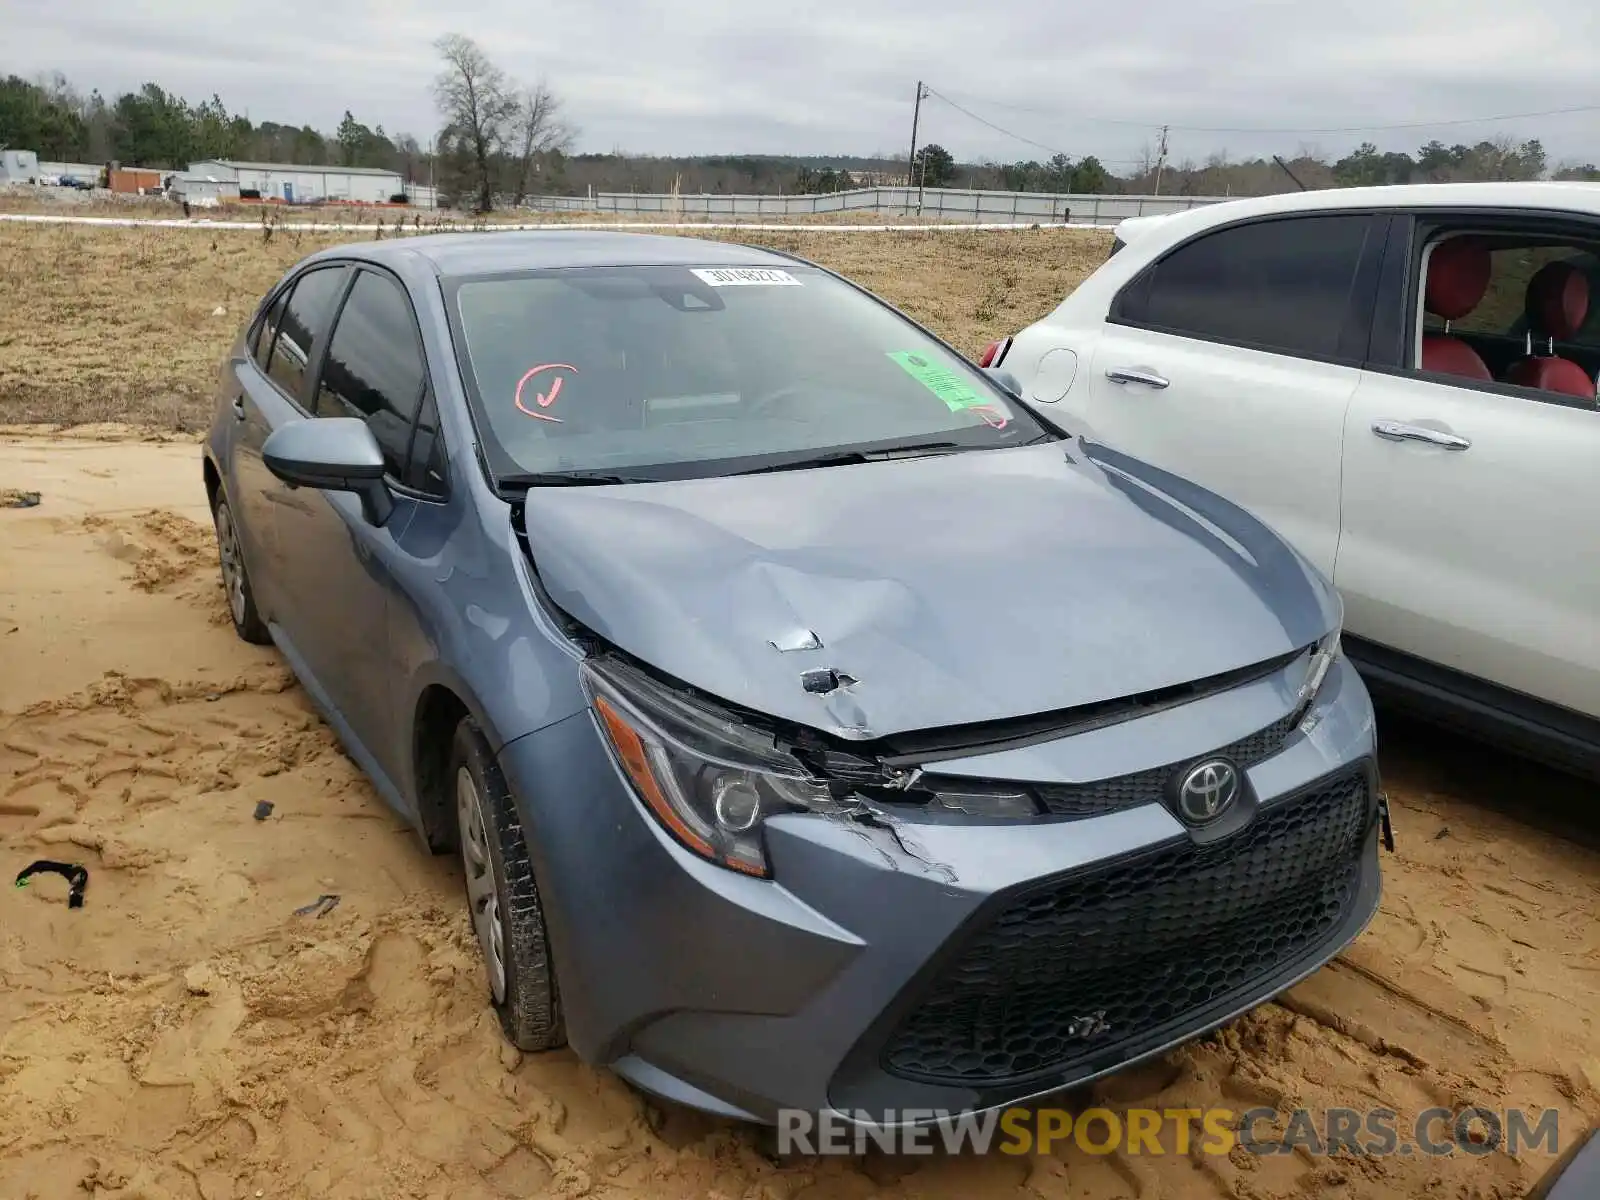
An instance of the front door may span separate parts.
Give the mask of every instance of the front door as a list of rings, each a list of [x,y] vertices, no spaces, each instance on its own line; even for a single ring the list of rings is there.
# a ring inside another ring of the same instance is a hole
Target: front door
[[[400,793],[395,781],[406,778],[411,713],[402,711],[389,646],[389,626],[399,586],[395,566],[406,554],[401,543],[420,502],[406,482],[411,433],[425,385],[423,354],[412,307],[400,283],[383,271],[361,267],[339,312],[320,363],[313,418],[356,417],[366,422],[383,451],[396,506],[384,525],[374,526],[363,513],[359,498],[352,493],[296,489],[292,502],[278,505],[277,522],[287,638],[323,704],[335,713],[350,749],[392,799]]]

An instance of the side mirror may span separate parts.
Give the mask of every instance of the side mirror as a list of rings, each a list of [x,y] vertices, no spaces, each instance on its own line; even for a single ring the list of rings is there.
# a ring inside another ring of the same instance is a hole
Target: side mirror
[[[315,418],[295,421],[276,430],[266,439],[262,451],[264,463],[273,475],[291,487],[305,487],[354,493],[360,497],[364,517],[373,525],[382,526],[393,512],[393,498],[384,480],[385,466],[380,447],[366,423],[356,418]]]
[[[1012,397],[1019,400],[1024,399],[1023,389],[1021,383],[1010,371],[997,367],[986,367],[982,369],[986,375]]]

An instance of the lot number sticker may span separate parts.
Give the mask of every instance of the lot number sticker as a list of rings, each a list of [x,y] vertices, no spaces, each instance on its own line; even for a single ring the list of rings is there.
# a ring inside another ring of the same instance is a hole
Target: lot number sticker
[[[711,287],[736,286],[801,286],[800,281],[784,270],[757,268],[720,268],[716,269],[692,269],[691,273]]]

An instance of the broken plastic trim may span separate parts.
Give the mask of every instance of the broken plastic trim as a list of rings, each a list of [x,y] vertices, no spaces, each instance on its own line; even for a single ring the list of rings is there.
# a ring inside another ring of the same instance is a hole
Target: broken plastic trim
[[[1317,699],[1334,665],[1342,655],[1341,630],[1337,628],[1313,649],[1305,678],[1298,689],[1290,724],[1308,734],[1317,722],[1313,709]]]
[[[1396,848],[1389,801],[1386,791],[1380,789],[1378,793],[1378,808],[1381,836],[1384,847],[1389,853],[1394,853]]]
[[[815,668],[803,671],[800,677],[802,688],[810,694],[826,695],[840,689],[847,689],[858,682],[855,678],[834,668]]]
[[[1141,718],[1232,690],[1269,676],[1312,652],[1315,647],[1303,647],[1262,662],[1197,680],[1131,696],[1041,714],[888,736],[875,745],[883,751],[875,760],[886,766],[901,767],[1016,749]],[[871,753],[871,748],[861,747],[862,752]]]
[[[771,722],[741,714],[685,685],[674,686],[618,653],[603,653],[584,660],[583,680],[597,724],[611,754],[647,809],[681,845],[705,859],[757,877],[769,875],[762,830],[766,818],[784,813],[810,813],[891,832],[905,854],[933,868],[902,824],[915,818],[992,823],[1034,818],[1042,812],[1031,792],[1013,783],[977,784],[952,779],[930,787],[920,771],[886,767],[856,755],[827,750],[783,733]]]
[[[14,887],[21,888],[28,886],[33,875],[44,873],[53,873],[61,876],[69,882],[68,907],[74,909],[83,907],[85,890],[89,880],[89,871],[80,864],[58,862],[50,860],[38,860],[22,870],[16,877]]]
[[[825,816],[850,817],[863,808],[858,800],[810,774],[798,760],[778,747],[771,734],[740,721],[736,716],[701,706],[610,655],[585,660],[581,677],[598,727],[615,762],[649,812],[688,851],[727,868],[760,877],[770,875],[762,827],[768,816],[809,811]]]
[[[770,756],[791,773],[797,763],[805,777],[828,788],[835,803],[827,814],[871,823],[867,814],[989,824],[1026,820],[1060,821],[1026,783],[938,776],[927,768],[940,761],[1035,744],[1077,732],[1139,718],[1263,678],[1321,649],[1316,645],[1252,666],[1156,693],[1035,717],[898,736],[870,743],[848,742],[808,727],[797,727],[729,704],[594,640],[595,652],[584,667],[617,678],[630,692],[673,716],[672,732],[693,741],[695,728],[739,729],[740,757]],[[882,753],[907,748],[922,739],[931,747],[921,755]],[[718,756],[718,738],[709,743],[695,743],[698,751]],[[995,738],[987,743],[968,741],[975,732]]]

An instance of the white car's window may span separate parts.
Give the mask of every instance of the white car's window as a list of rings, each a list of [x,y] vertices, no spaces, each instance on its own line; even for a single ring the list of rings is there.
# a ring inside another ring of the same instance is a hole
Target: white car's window
[[[450,282],[452,317],[469,391],[496,452],[497,474],[620,470],[695,465],[687,474],[707,474],[706,464],[727,462],[730,470],[750,469],[763,459],[847,448],[935,442],[955,450],[1019,445],[1044,434],[1041,427],[975,367],[884,306],[820,270],[797,266],[753,271],[678,267],[576,268]]]
[[[1166,332],[1298,356],[1336,358],[1351,308],[1352,290],[1372,223],[1366,215],[1340,215],[1272,219],[1231,227],[1196,238],[1162,258],[1125,289],[1112,313],[1114,319]]]
[[[1600,369],[1600,259],[1595,248],[1547,236],[1469,230],[1433,238],[1423,257],[1420,318],[1408,361],[1417,369],[1472,383],[1528,387],[1555,397],[1594,401]]]

